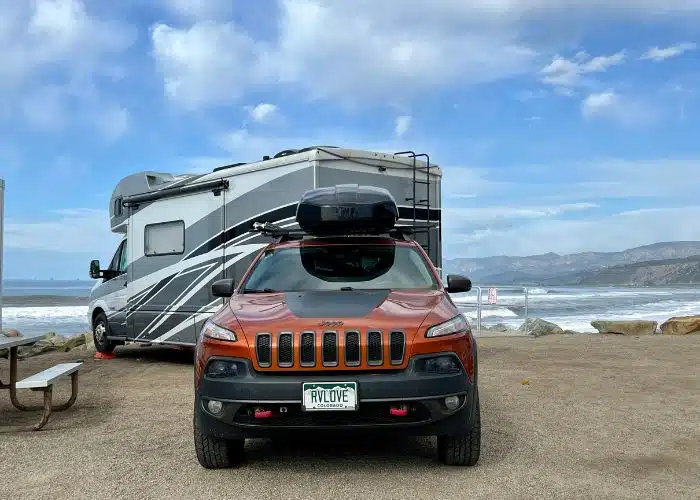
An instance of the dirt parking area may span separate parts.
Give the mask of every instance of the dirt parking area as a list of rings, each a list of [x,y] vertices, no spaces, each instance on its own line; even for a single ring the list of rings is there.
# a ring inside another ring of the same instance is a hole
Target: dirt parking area
[[[446,467],[435,461],[435,439],[351,442],[292,442],[248,441],[248,461],[238,469],[210,471],[198,466],[192,440],[193,379],[190,352],[132,346],[119,350],[117,360],[95,360],[87,353],[53,353],[19,362],[22,377],[58,362],[84,358],[77,403],[68,411],[54,414],[42,432],[17,432],[14,427],[35,422],[39,414],[18,412],[10,404],[8,391],[0,391],[0,473],[3,498],[295,498],[450,499],[473,498],[700,498],[700,336],[674,337],[633,337],[582,335],[535,338],[479,338],[483,438],[481,460],[475,468]],[[55,391],[55,402],[68,397],[70,382],[65,379]],[[0,359],[0,379],[7,380],[9,361]],[[22,399],[40,401],[40,395],[25,391]]]

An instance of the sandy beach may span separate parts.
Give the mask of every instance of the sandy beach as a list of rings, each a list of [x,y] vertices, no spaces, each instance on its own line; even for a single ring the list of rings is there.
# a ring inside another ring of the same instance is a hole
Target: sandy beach
[[[3,490],[15,498],[387,498],[697,498],[700,488],[700,367],[697,363],[700,346],[700,335],[635,337],[586,335],[533,338],[485,338],[479,339],[483,437],[481,461],[475,468],[449,468],[436,463],[434,439],[360,442],[291,442],[248,441],[249,460],[239,469],[204,471],[196,461],[192,440],[192,356],[189,352],[131,346],[119,351],[117,360],[94,360],[88,351],[48,354],[19,362],[20,377],[62,361],[84,359],[78,401],[68,412],[55,413],[42,432],[15,432],[11,426],[33,424],[38,413],[20,413],[10,406],[8,392],[0,392],[1,477],[5,479]],[[55,391],[56,402],[70,394],[67,379]],[[7,379],[8,360],[0,360],[0,374]],[[39,400],[40,395],[24,392],[23,400]]]

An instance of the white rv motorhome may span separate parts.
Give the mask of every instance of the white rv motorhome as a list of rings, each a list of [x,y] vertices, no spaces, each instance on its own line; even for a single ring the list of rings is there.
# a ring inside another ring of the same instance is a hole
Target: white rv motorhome
[[[294,228],[297,202],[307,190],[319,187],[352,184],[383,187],[393,195],[399,207],[399,225],[432,223],[435,227],[415,235],[437,268],[441,269],[441,169],[430,162],[428,155],[405,152],[393,154],[320,146],[294,150],[286,150],[257,162],[226,165],[202,175],[177,175],[147,171],[127,176],[117,184],[110,201],[110,228],[123,237],[108,267],[101,270],[99,261],[91,261],[90,276],[98,280],[91,291],[88,317],[99,352],[109,353],[118,345],[129,341],[194,347],[200,326],[223,304],[223,299],[211,295],[211,283],[223,278],[232,278],[238,282],[258,253],[271,241],[251,228],[254,222],[270,222],[282,227]]]

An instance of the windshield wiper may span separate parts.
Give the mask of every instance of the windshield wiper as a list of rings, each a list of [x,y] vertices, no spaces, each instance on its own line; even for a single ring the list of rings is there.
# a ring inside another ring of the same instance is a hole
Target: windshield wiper
[[[243,293],[279,293],[279,291],[271,288],[264,288],[262,289],[245,289],[244,288]]]
[[[356,289],[350,286],[345,286],[340,288],[341,291],[353,291]]]

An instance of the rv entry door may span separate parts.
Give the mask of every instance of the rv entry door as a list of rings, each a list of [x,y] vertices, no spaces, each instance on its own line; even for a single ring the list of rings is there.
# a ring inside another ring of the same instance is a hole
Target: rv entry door
[[[109,271],[114,271],[111,278],[103,286],[109,290],[104,298],[107,308],[106,315],[107,313],[111,336],[119,337],[123,337],[127,336],[126,325],[127,303],[127,239],[124,239],[119,246],[109,266]]]

